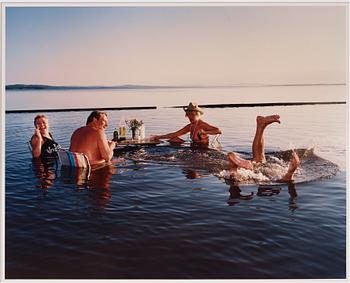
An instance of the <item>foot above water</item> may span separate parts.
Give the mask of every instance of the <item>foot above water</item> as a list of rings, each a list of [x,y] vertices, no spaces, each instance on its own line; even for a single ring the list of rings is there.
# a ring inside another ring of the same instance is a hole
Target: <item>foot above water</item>
[[[280,116],[278,115],[271,115],[269,116],[257,116],[256,121],[258,125],[262,125],[265,126],[275,122],[280,123],[281,123],[279,119],[280,119]]]
[[[228,158],[229,162],[238,167],[239,168],[243,168],[251,170],[253,169],[252,163],[248,160],[243,159],[241,158],[236,154],[232,152],[231,152],[229,153],[228,154]]]

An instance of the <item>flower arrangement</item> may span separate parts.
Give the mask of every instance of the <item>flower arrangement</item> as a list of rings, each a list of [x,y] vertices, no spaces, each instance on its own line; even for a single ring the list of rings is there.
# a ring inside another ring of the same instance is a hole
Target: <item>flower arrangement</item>
[[[134,130],[139,128],[143,125],[143,121],[142,120],[138,120],[134,118],[132,119],[125,120],[126,123],[130,130]]]

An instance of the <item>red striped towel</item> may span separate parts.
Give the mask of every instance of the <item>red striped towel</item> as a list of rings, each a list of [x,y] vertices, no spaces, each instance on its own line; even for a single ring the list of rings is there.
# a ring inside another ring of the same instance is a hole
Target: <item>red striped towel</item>
[[[85,154],[76,152],[72,152],[67,150],[60,149],[58,153],[59,159],[62,165],[66,166],[75,167],[86,168],[90,168],[90,163],[88,158]]]

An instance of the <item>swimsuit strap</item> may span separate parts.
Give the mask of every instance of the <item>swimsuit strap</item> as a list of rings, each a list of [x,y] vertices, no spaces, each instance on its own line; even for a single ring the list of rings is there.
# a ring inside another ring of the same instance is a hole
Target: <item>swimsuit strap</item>
[[[41,135],[45,143],[45,140],[47,140],[55,142],[51,133],[49,133],[50,138],[49,138],[45,136]]]

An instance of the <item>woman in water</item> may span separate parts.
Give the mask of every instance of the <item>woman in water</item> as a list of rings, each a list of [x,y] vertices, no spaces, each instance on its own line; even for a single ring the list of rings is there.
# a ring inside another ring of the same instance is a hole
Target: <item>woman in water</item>
[[[168,139],[170,143],[181,143],[186,142],[179,137],[188,133],[190,134],[190,138],[192,146],[208,147],[209,143],[209,139],[208,135],[213,135],[222,134],[220,129],[209,124],[200,119],[204,113],[202,109],[195,103],[190,102],[188,106],[184,108],[185,113],[185,117],[189,118],[190,123],[181,129],[175,132],[162,135],[156,135],[151,137],[152,140]]]
[[[49,130],[49,125],[48,118],[44,115],[41,114],[36,116],[34,120],[35,132],[31,139],[32,153],[34,158],[40,158],[38,157],[44,158],[57,157],[57,152],[60,146],[57,142],[55,142]]]

